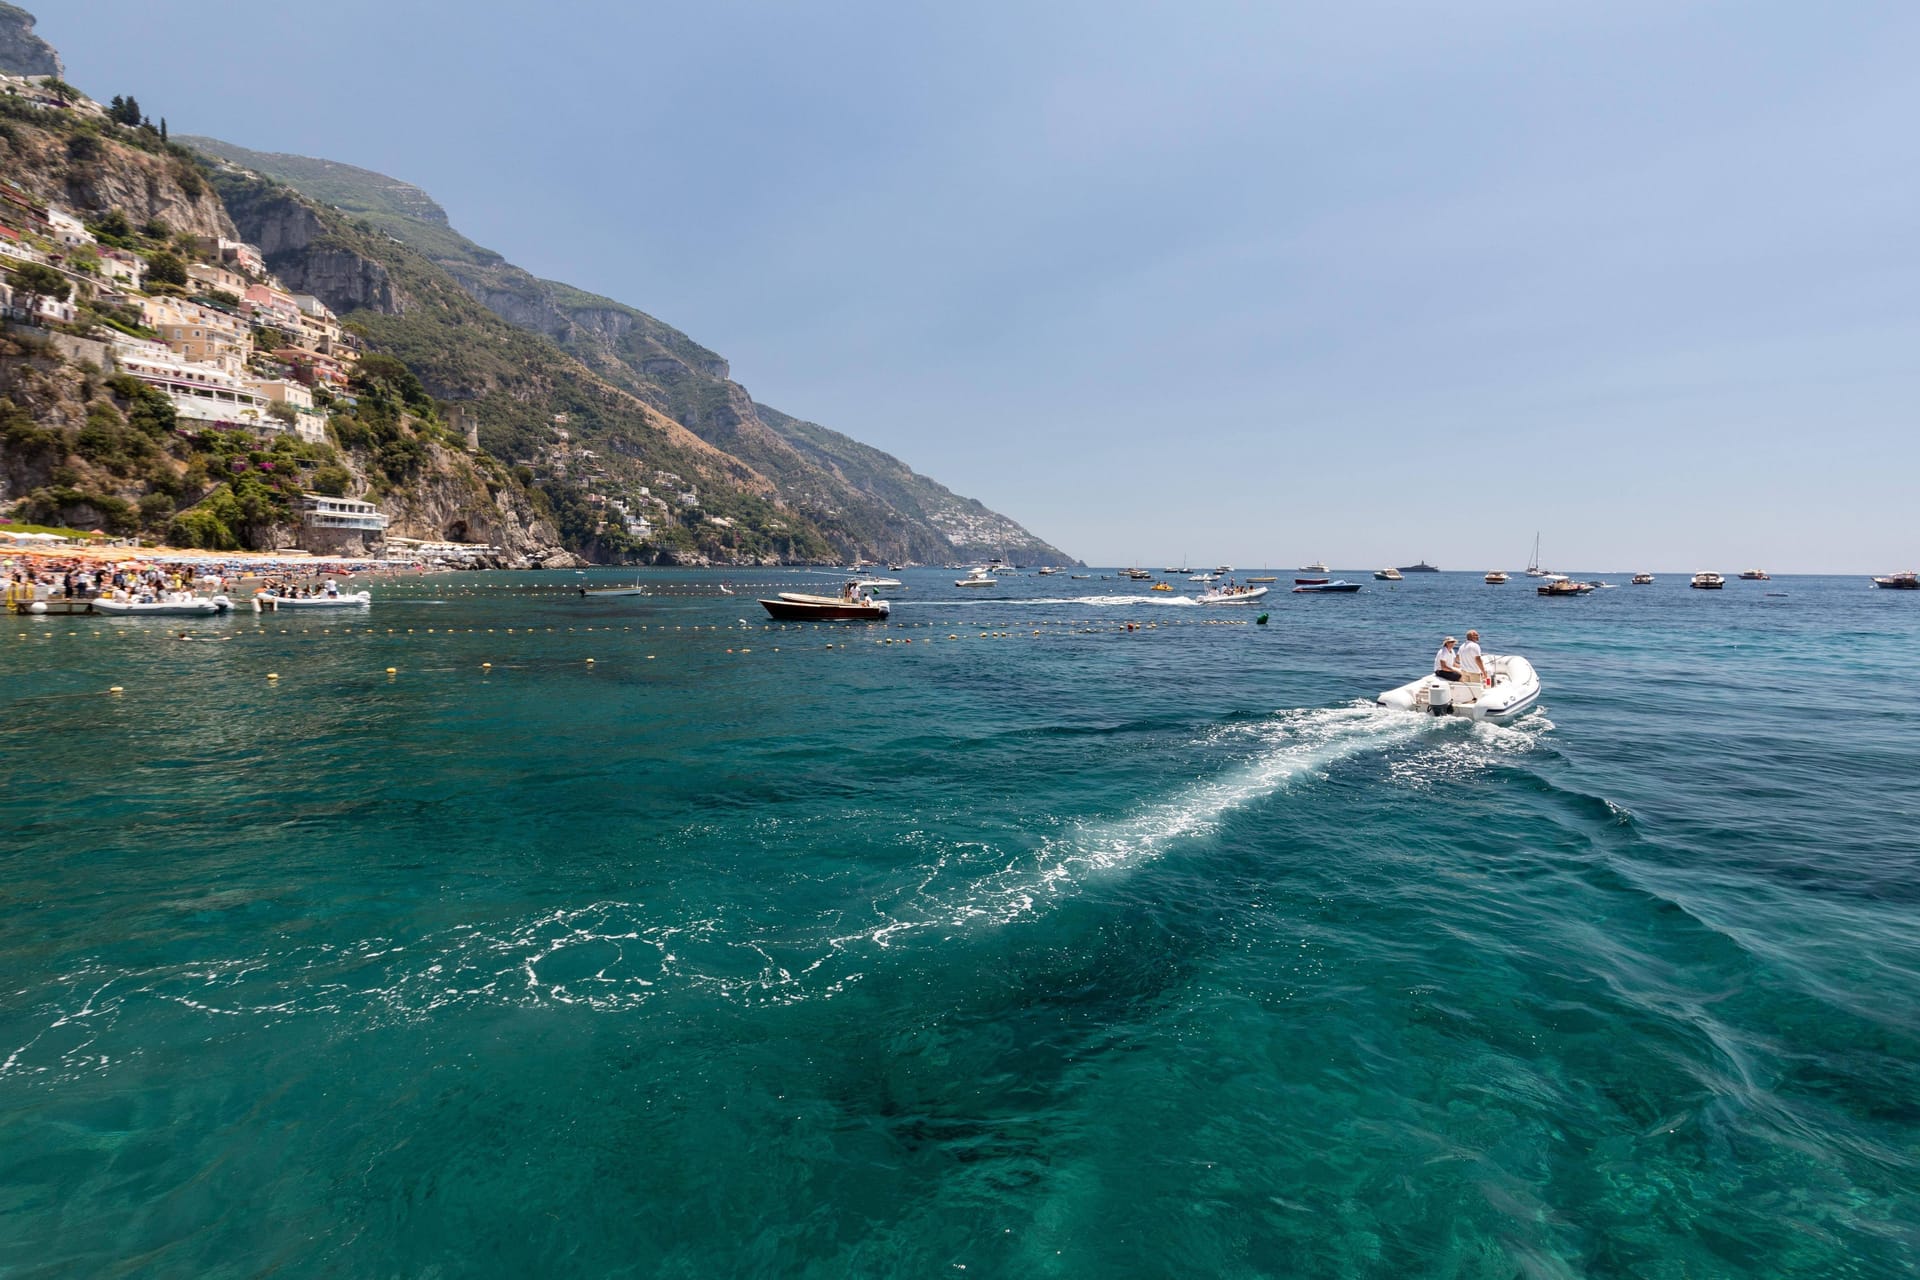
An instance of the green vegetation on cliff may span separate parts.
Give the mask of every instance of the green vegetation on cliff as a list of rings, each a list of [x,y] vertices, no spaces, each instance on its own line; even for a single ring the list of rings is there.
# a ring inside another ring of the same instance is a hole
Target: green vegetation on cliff
[[[252,151],[213,139],[196,138],[195,147],[289,186],[338,211],[383,245],[397,240],[522,334],[538,334],[589,370],[598,395],[617,390],[671,419],[687,431],[745,466],[795,518],[815,527],[838,555],[935,561],[1004,551],[1019,558],[1068,562],[1068,556],[978,502],[960,497],[880,450],[757,403],[731,376],[726,360],[673,327],[633,307],[565,284],[540,279],[453,231],[442,208],[417,187],[365,169],[306,157]],[[403,342],[395,326],[370,320],[366,332],[375,341]],[[518,459],[533,442],[538,430],[511,443],[490,437]]]

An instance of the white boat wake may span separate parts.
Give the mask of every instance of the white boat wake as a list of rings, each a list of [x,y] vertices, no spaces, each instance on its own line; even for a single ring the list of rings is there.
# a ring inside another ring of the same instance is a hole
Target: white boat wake
[[[912,833],[899,838],[926,845],[889,887],[870,892],[863,907],[844,902],[778,924],[760,915],[763,899],[708,903],[700,919],[675,918],[668,902],[603,900],[506,922],[459,925],[409,940],[377,938],[138,969],[86,964],[40,991],[37,1010],[0,1027],[20,1040],[0,1047],[0,1077],[26,1075],[57,1078],[105,1070],[139,1046],[114,1045],[115,1028],[131,1005],[174,1002],[214,1017],[282,1018],[316,1014],[409,1021],[468,1002],[577,1004],[612,1011],[689,990],[751,1004],[830,999],[861,978],[878,954],[923,933],[947,936],[1033,919],[1103,878],[1124,874],[1218,830],[1227,818],[1348,759],[1430,741],[1436,746],[1390,762],[1389,776],[1402,785],[1421,786],[1532,748],[1552,724],[1538,714],[1510,728],[1415,716],[1369,704],[1279,711],[1270,718],[1214,729],[1193,745],[1233,752],[1238,762],[1117,817],[1087,822],[1021,851]]]

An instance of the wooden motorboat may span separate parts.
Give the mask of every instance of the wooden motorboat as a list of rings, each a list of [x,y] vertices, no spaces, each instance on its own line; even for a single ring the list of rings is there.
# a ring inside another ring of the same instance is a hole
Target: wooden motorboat
[[[1770,575],[1762,569],[1750,569],[1742,572],[1737,576],[1742,580],[1751,581],[1770,581]]]
[[[1638,573],[1632,576],[1631,581],[1633,585],[1645,585],[1652,584],[1655,580],[1655,576],[1650,573]]]
[[[832,620],[877,621],[886,619],[890,613],[890,601],[866,597],[858,580],[850,580],[836,597],[803,593],[779,593],[775,599],[763,599],[759,601],[772,618],[782,620]]]
[[[1484,575],[1484,580],[1487,584],[1498,585],[1507,583],[1510,579],[1510,575],[1502,571],[1490,571]]]
[[[1920,575],[1913,571],[1908,571],[1882,576],[1874,576],[1872,581],[1876,588],[1895,590],[1920,590]]]
[[[1540,596],[1554,598],[1583,596],[1591,593],[1596,589],[1593,584],[1581,582],[1566,578],[1558,578],[1536,588],[1536,593]]]

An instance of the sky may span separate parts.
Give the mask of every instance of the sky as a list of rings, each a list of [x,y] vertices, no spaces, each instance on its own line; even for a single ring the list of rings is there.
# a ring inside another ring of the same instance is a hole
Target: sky
[[[29,0],[75,83],[99,99],[129,92],[174,131],[359,164],[423,186],[464,233],[530,270],[638,305],[723,354],[756,399],[881,447],[1092,563],[1376,566],[1425,558],[1448,569],[1521,568],[1539,532],[1547,562],[1566,570],[1883,571],[1920,564],[1915,430],[1920,390],[1920,5],[1861,3],[1289,3],[679,3],[330,2],[319,20],[310,6]]]

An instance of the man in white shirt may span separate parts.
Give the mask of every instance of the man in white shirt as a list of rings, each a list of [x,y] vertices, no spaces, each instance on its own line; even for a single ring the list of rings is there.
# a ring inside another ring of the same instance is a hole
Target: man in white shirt
[[[1435,656],[1434,663],[1434,674],[1442,680],[1457,682],[1462,678],[1455,650],[1455,637],[1447,636]]]
[[[1466,679],[1475,683],[1486,684],[1490,682],[1490,675],[1483,659],[1477,630],[1470,630],[1466,632],[1467,640],[1458,650],[1459,669]]]

